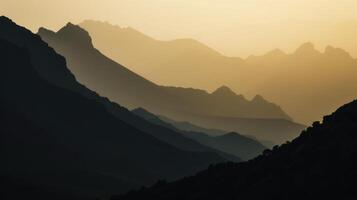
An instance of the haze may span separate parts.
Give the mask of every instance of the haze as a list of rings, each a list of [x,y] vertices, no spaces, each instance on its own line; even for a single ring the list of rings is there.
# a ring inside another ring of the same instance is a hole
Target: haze
[[[357,14],[355,10],[357,4],[356,0],[288,0],[200,0],[113,0],[64,0],[60,1],[30,0],[15,0],[0,0],[0,14],[8,16],[19,23],[26,26],[35,32],[40,26],[45,26],[55,30],[59,28],[69,21],[78,23],[86,19],[92,19],[106,21],[122,26],[130,26],[157,39],[166,40],[180,38],[194,38],[227,55],[245,57],[252,54],[262,54],[272,49],[279,48],[288,52],[292,51],[303,42],[310,41],[314,43],[318,49],[323,49],[327,44],[347,49],[355,58],[357,54],[357,44],[353,38],[357,33]]]

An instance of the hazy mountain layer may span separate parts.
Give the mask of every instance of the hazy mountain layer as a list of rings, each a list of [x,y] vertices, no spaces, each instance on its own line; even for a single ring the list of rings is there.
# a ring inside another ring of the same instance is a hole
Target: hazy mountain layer
[[[162,120],[158,117],[142,108],[139,108],[132,111],[134,113],[153,123],[169,128],[175,131],[179,132],[183,135],[196,141],[200,143],[222,151],[236,156],[245,160],[253,158],[263,152],[267,148],[261,144],[257,141],[248,137],[233,132],[214,137],[210,136],[203,132],[191,131],[187,131],[176,128],[175,126],[169,123]]]
[[[122,28],[105,23],[93,21],[85,21],[79,25],[89,31],[97,48],[105,54],[147,78],[160,84],[208,89],[212,90],[221,85],[228,85],[235,91],[248,96],[262,95],[267,99],[280,105],[295,120],[301,123],[310,124],[336,109],[340,105],[357,97],[357,61],[344,50],[328,46],[324,52],[319,52],[309,43],[303,45],[290,55],[278,50],[272,51],[262,56],[251,56],[245,60],[238,58],[226,57],[206,46],[196,41],[187,39],[171,41],[161,41],[155,40],[131,28]]]
[[[255,138],[260,141],[270,141],[276,144],[281,144],[296,137],[300,132],[306,128],[306,126],[301,124],[282,119],[270,119],[248,118],[223,117],[215,116],[191,115],[186,117],[181,116],[180,120],[186,120],[196,125],[203,127],[207,129],[216,129],[223,130],[227,132],[236,132],[240,133],[244,135],[251,136]]]
[[[163,87],[157,85],[147,80],[108,58],[102,54],[92,46],[91,38],[87,32],[78,26],[69,23],[56,33],[45,29],[41,28],[38,33],[41,37],[60,53],[66,57],[69,67],[79,81],[101,94],[130,108],[142,107],[149,108],[157,113],[176,115],[176,113],[189,114],[193,113],[205,115],[233,116],[238,117],[280,118],[291,119],[281,108],[274,104],[270,103],[263,99],[248,101],[243,96],[234,94],[228,87],[221,87],[211,94],[201,90],[183,88]]]
[[[294,140],[271,150],[267,150],[261,155],[250,161],[237,164],[233,163],[219,164],[199,173],[194,176],[171,183],[160,182],[155,186],[113,198],[120,200],[148,199],[163,200],[177,200],[181,199],[192,200],[251,199],[327,199],[355,199],[357,195],[354,185],[357,175],[356,171],[357,163],[356,157],[357,153],[357,100],[341,107],[331,115],[324,117],[323,124],[315,123]]]
[[[169,118],[165,116],[158,116],[161,120],[171,124],[172,125],[176,128],[182,130],[190,132],[199,132],[204,133],[211,136],[219,136],[223,135],[227,133],[227,131],[216,129],[212,129],[201,127],[186,121],[176,121]]]
[[[226,86],[222,86],[212,93],[208,93],[202,90],[194,89],[167,87],[159,86],[130,71],[126,68],[118,64],[106,57],[93,47],[89,34],[78,26],[72,24],[68,24],[56,33],[45,29],[40,29],[38,34],[60,53],[66,57],[70,69],[79,81],[104,96],[129,108],[144,107],[155,113],[169,117],[180,121],[192,118],[197,115],[202,116],[218,116],[248,118],[265,118],[290,119],[279,106],[268,102],[261,96],[257,96],[251,101],[247,100],[241,95],[237,95]],[[284,130],[289,134],[293,134],[297,135],[299,131],[291,130]],[[273,140],[279,141],[284,140],[284,138],[270,138]],[[273,128],[280,130],[279,124],[275,124]],[[266,134],[269,130],[257,132],[260,134]],[[257,124],[253,124],[257,127],[262,120]],[[253,127],[248,125],[247,129]],[[235,130],[239,129],[235,126]]]

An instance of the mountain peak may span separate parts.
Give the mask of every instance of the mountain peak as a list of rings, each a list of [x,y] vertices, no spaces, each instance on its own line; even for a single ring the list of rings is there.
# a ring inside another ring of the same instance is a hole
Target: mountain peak
[[[92,41],[92,40],[88,32],[79,26],[77,25],[75,25],[69,22],[61,29],[57,32],[57,35],[63,39],[69,42],[73,42],[73,43],[81,46],[93,48]]]
[[[226,96],[236,96],[236,93],[235,93],[228,87],[224,85],[222,86],[217,89],[212,93],[213,95]]]
[[[277,48],[277,49],[272,50],[265,55],[267,56],[284,56],[287,54],[285,52],[280,49]]]
[[[54,31],[47,29],[43,27],[40,27],[37,33],[37,35],[41,35],[39,36],[44,35],[51,36],[56,34]]]
[[[310,42],[307,42],[303,44],[295,51],[296,56],[297,55],[313,55],[317,53],[319,53],[315,48],[314,44]]]
[[[329,56],[333,56],[345,58],[351,58],[351,56],[348,52],[343,49],[339,48],[336,48],[330,45],[325,48],[324,54]]]
[[[0,17],[0,21],[5,21],[12,22],[12,20],[7,17],[3,15],[1,16]]]
[[[260,95],[256,95],[252,100],[252,102],[267,102],[264,98],[264,97]]]

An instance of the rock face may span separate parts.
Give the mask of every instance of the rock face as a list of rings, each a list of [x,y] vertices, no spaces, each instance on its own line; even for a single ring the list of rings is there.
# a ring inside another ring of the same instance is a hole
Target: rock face
[[[181,199],[194,200],[245,199],[306,199],[311,200],[319,198],[332,199],[355,199],[357,195],[354,185],[357,175],[355,170],[357,166],[357,100],[341,107],[331,115],[324,117],[323,123],[316,122],[298,137],[290,142],[266,151],[261,155],[250,161],[238,164],[230,163],[216,165],[194,176],[170,183],[162,183],[152,187],[113,198],[120,200],[152,199],[159,200],[177,200]]]

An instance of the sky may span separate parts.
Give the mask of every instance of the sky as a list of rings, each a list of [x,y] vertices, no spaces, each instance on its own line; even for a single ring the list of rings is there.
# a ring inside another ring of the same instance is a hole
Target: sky
[[[301,44],[308,41],[315,43],[316,47],[322,50],[325,46],[330,45],[346,49],[355,57],[357,57],[357,30],[357,0],[351,0],[56,0],[0,0],[0,15],[6,15],[19,24],[25,26],[35,32],[42,26],[56,30],[68,22],[79,23],[86,19],[100,20],[124,27],[129,26],[157,39],[166,40],[181,38],[194,38],[210,46],[224,54],[230,56],[246,57],[252,54],[257,55],[262,54],[272,49],[279,48],[287,52],[292,52]]]

